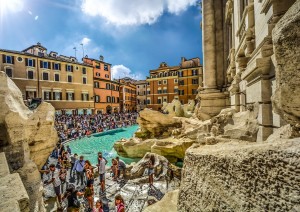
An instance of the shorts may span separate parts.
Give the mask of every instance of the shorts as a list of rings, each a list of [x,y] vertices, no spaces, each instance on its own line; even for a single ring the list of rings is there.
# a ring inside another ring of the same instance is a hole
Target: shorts
[[[122,166],[119,166],[118,169],[120,171],[125,171],[126,167]]]
[[[149,169],[148,171],[148,175],[150,175],[154,174],[154,169]]]
[[[105,173],[101,174],[99,174],[100,182],[104,182],[105,180]]]
[[[94,179],[88,179],[87,181],[87,185],[93,185],[94,183]]]
[[[55,194],[57,195],[57,196],[61,194],[61,185],[54,187]]]

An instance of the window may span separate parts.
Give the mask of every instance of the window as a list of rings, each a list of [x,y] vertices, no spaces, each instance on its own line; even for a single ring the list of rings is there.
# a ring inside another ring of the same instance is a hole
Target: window
[[[68,75],[68,82],[72,82],[72,76],[70,75]]]
[[[198,79],[192,79],[192,84],[198,84]]]
[[[99,82],[94,82],[94,86],[95,88],[99,88]]]
[[[105,74],[105,78],[109,78],[109,75]]]
[[[66,67],[66,71],[69,72],[73,72],[73,66],[72,65],[68,65],[67,63]]]
[[[119,86],[118,87],[117,85],[116,90],[119,91]]]
[[[20,62],[24,61],[23,60],[23,58],[19,56],[18,58],[17,56],[17,61]]]
[[[44,91],[44,100],[51,100],[51,92],[49,91]]]
[[[165,88],[164,90],[163,88],[163,93],[167,93],[167,88]]]
[[[119,101],[119,97],[117,97],[117,103],[119,103],[120,99]]]
[[[82,74],[85,74],[83,75],[88,74],[86,72],[86,68],[84,66],[82,69]]]
[[[192,76],[198,75],[198,71],[199,70],[196,69],[192,70]]]
[[[87,84],[87,78],[85,77],[83,77],[83,81],[82,82],[83,84]]]
[[[178,90],[178,94],[180,95],[184,95],[184,90]]]
[[[41,64],[43,64],[42,67],[43,68],[48,69],[49,67],[49,62],[45,61]]]
[[[178,83],[178,79],[174,79],[174,83]]]
[[[192,94],[194,94],[194,95],[198,93],[197,90],[198,89],[192,89]]]
[[[35,67],[35,60],[33,59],[27,59],[26,57],[25,61],[25,65],[29,67]]]
[[[108,71],[108,65],[104,65],[104,70],[107,71]]]
[[[53,92],[54,100],[62,100],[62,92],[61,92],[55,91],[57,92]]]
[[[148,89],[147,94],[150,94],[150,90],[149,91]]]
[[[56,70],[60,70],[60,64],[58,63],[54,63],[53,65],[53,69]]]
[[[150,86],[150,82],[147,82],[147,86]]]
[[[6,68],[5,71],[6,75],[11,78],[12,78],[12,68]]]
[[[137,88],[139,89],[140,88],[138,84]]]
[[[100,64],[96,64],[95,68],[98,69],[100,69],[100,67],[101,69]]]
[[[54,74],[54,80],[58,82],[59,80],[60,82],[60,75],[58,74]]]
[[[163,84],[167,84],[167,80],[163,80]]]
[[[14,56],[5,55],[7,56],[3,55],[3,62],[9,64],[14,64]]]
[[[96,76],[99,77],[100,77],[100,73],[98,72],[96,72]]]
[[[111,97],[109,96],[107,96],[107,102],[110,103],[111,101]]]
[[[179,85],[184,85],[184,80],[180,80],[179,83]]]
[[[151,100],[149,99],[147,99],[147,104],[151,104]]]
[[[174,88],[174,93],[178,93],[178,88]]]
[[[157,103],[160,104],[162,103],[161,99],[158,99]]]
[[[158,85],[161,85],[161,81],[158,81]]]
[[[163,102],[167,102],[167,98],[165,98],[164,97]]]
[[[27,73],[27,78],[30,79],[34,79],[34,72],[31,70],[30,69]]]
[[[106,85],[106,89],[109,90],[111,89],[110,84],[107,83]]]
[[[179,73],[178,71],[178,76],[181,77],[183,77],[183,72],[181,70]]]
[[[160,94],[162,93],[162,90],[160,88],[157,93]]]
[[[100,97],[101,96],[97,95],[95,97],[95,102],[98,103],[100,102]]]
[[[115,97],[112,97],[112,103],[115,103]]]
[[[146,91],[143,91],[143,95],[146,95]]]
[[[74,93],[72,92],[67,92],[67,100],[72,101],[70,100],[74,100]]]
[[[82,100],[83,101],[88,101],[89,99],[89,94],[87,93],[83,93],[81,94]]]
[[[43,72],[43,76],[42,74],[43,78],[42,76],[43,80],[49,80],[49,73],[47,72]]]
[[[137,95],[140,95],[140,92],[137,92]]]

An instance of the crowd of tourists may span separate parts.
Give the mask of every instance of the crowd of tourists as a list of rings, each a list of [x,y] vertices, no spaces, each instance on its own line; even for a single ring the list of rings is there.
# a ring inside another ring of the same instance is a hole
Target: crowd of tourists
[[[99,196],[105,195],[106,191],[105,187],[106,169],[107,160],[103,157],[101,152],[98,152],[98,160],[97,167],[93,167],[89,160],[84,160],[83,156],[78,156],[76,153],[72,154],[72,150],[67,146],[66,150],[63,145],[60,145],[57,154],[58,158],[56,164],[45,165],[41,171],[42,178],[45,186],[52,184],[59,204],[59,209],[63,212],[62,202],[67,201],[67,211],[74,212],[80,211],[81,206],[82,198],[86,203],[87,207],[84,211],[99,212],[104,212],[104,205],[100,199],[94,202],[95,191],[94,186],[96,186],[95,179],[98,174],[100,182],[99,184],[100,188]],[[124,176],[126,164],[118,157],[112,159],[111,174],[112,180],[117,181],[121,180]],[[125,208],[124,201],[121,195],[117,194],[115,197],[116,212],[125,212]]]
[[[80,138],[91,135],[91,134],[106,131],[112,129],[130,126],[135,124],[139,113],[133,112],[131,113],[124,113],[102,114],[76,115],[61,115],[57,114],[55,117],[55,127],[58,133],[59,138],[61,142],[71,139],[75,139]]]

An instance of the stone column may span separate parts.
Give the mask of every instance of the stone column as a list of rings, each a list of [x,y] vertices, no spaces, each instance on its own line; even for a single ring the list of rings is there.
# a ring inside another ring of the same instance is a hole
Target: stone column
[[[202,3],[202,11],[203,15],[202,28],[203,37],[202,35],[203,43],[203,49],[204,55],[203,53],[204,81],[204,87],[206,91],[212,89],[216,89],[217,87],[216,70],[216,50],[215,29],[215,20],[214,1],[212,0],[203,0]]]

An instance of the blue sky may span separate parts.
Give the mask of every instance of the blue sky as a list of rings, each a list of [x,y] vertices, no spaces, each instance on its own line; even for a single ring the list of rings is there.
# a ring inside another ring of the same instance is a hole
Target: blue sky
[[[139,79],[145,78],[151,69],[156,69],[162,61],[166,62],[170,65],[178,65],[182,56],[187,58],[200,57],[202,62],[202,42],[200,24],[201,17],[197,0],[0,0],[0,48],[15,50],[22,50],[31,45],[40,42],[50,51],[54,51],[67,56],[74,56],[75,52],[73,48],[77,48],[77,58],[81,60],[83,53],[81,43],[84,43],[84,53],[93,58],[99,59],[99,55],[103,55],[105,61],[113,65],[113,77],[129,76]]]

